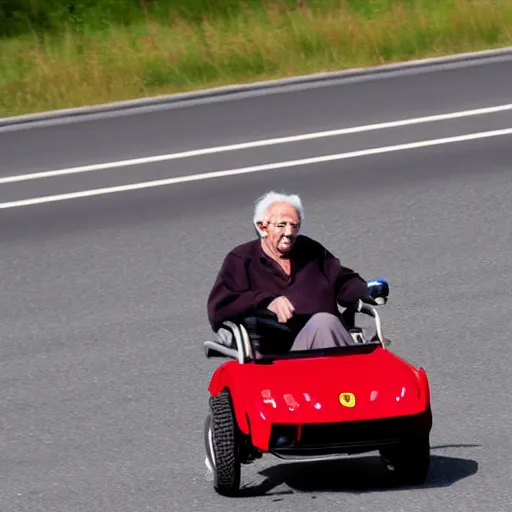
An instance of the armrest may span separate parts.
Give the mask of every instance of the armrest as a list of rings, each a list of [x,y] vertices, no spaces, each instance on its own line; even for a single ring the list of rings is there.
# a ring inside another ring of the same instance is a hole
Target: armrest
[[[241,364],[253,358],[253,351],[251,343],[248,336],[247,331],[243,324],[239,324],[229,321],[225,321],[215,333],[215,340],[204,342],[205,353],[207,358],[214,357],[229,357],[238,360]]]

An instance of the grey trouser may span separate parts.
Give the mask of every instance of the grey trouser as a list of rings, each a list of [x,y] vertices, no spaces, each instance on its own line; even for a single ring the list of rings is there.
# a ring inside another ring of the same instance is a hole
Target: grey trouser
[[[313,315],[299,332],[295,339],[291,349],[292,351],[301,350],[306,350],[321,349],[341,346],[354,345],[353,339],[338,317],[329,313],[322,312]]]

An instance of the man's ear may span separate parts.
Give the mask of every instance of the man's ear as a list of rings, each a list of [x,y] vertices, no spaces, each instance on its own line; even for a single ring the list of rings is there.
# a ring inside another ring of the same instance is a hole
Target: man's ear
[[[268,223],[260,221],[257,223],[258,228],[263,232],[261,236],[264,237],[268,236],[267,235],[266,228]]]

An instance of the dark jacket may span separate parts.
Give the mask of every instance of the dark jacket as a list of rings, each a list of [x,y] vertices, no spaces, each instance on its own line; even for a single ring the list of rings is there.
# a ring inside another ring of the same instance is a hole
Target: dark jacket
[[[227,254],[208,298],[207,308],[210,325],[215,332],[225,320],[237,321],[261,308],[266,308],[273,299],[279,296],[286,296],[295,308],[294,318],[290,322],[298,322],[302,325],[316,312],[327,312],[338,315],[337,303],[344,306],[368,295],[366,281],[354,271],[341,265],[340,260],[319,243],[304,235],[299,235],[290,254],[292,265],[291,275],[287,276],[282,270],[279,265],[265,254],[258,239],[237,246]]]

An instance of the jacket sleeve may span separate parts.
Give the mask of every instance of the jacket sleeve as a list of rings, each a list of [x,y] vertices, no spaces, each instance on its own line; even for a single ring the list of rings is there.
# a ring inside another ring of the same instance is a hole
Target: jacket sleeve
[[[360,299],[369,298],[369,293],[366,281],[355,271],[342,265],[339,259],[334,256],[327,250],[325,250],[324,269],[330,281],[334,285],[337,302],[343,307]]]
[[[214,331],[218,330],[222,322],[227,320],[236,321],[241,318],[250,314],[259,308],[266,307],[274,297],[271,293],[251,290],[245,259],[233,253],[229,253],[225,258],[208,298],[207,306],[209,323]]]

